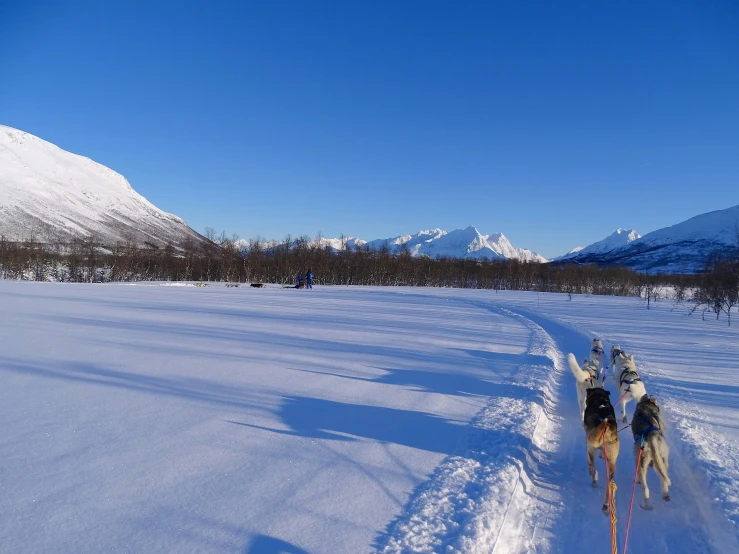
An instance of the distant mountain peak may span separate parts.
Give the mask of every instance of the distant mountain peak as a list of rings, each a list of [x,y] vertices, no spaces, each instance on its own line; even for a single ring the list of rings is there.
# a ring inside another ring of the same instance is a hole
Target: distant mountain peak
[[[713,253],[737,248],[737,239],[735,230],[739,224],[739,205],[725,209],[709,212],[695,216],[677,224],[659,229],[642,236],[633,231],[621,229],[604,240],[619,236],[624,243],[619,246],[597,249],[586,248],[575,254],[560,258],[582,263],[596,263],[602,265],[621,265],[641,271],[658,272],[696,272],[704,269],[707,258]]]
[[[627,229],[619,227],[618,229],[603,239],[585,247],[579,246],[574,248],[564,255],[554,259],[556,260],[571,259],[585,255],[598,254],[611,251],[625,246],[642,237],[634,229]]]
[[[514,247],[502,233],[496,233],[489,235],[482,234],[475,225],[471,225],[465,228],[448,231],[438,228],[427,230],[421,230],[413,235],[402,235],[386,239],[377,239],[366,242],[367,246],[373,249],[389,248],[391,252],[398,252],[404,247],[412,256],[449,257],[484,259],[517,259],[529,261],[546,262],[545,258],[529,250]],[[337,239],[326,239],[332,241]]]

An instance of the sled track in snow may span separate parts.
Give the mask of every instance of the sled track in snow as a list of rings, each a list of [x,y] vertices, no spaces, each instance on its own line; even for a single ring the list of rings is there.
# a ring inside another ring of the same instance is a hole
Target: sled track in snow
[[[579,357],[589,351],[591,337],[571,326],[519,308],[456,298],[449,298],[519,319],[532,331],[528,352],[539,361],[518,369],[522,380],[515,382],[537,392],[530,398],[508,399],[494,398],[472,421],[467,450],[462,455],[446,458],[428,482],[418,489],[404,511],[377,542],[379,552],[459,552],[504,554],[523,552],[611,552],[609,522],[601,510],[605,474],[602,460],[597,460],[601,481],[597,489],[590,485],[583,436],[573,379],[569,378],[564,357],[568,351]],[[638,507],[642,491],[637,487],[628,546],[628,553],[739,552],[737,530],[717,505],[705,476],[690,463],[690,448],[668,431],[672,503],[664,503],[659,497],[659,480],[651,469],[648,476],[654,509],[646,512]],[[633,441],[629,428],[621,432],[621,448],[615,476],[617,486],[618,548],[621,553],[634,472]],[[627,413],[633,414],[633,403]]]
[[[705,476],[693,467],[687,446],[668,427],[666,434],[670,449],[671,502],[665,503],[659,496],[659,479],[651,469],[648,474],[648,482],[652,495],[653,510],[645,511],[637,507],[642,491],[637,487],[628,546],[628,553],[709,552],[721,553],[739,552],[736,529],[716,503]],[[610,551],[608,518],[601,513],[600,507],[602,499],[605,473],[602,460],[597,460],[601,481],[597,489],[591,488],[587,468],[584,439],[573,381],[566,372],[560,383],[557,406],[561,424],[558,450],[551,473],[559,476],[558,486],[564,509],[555,522],[553,552],[567,553],[581,551],[587,544],[600,545],[604,553]],[[618,548],[621,553],[635,467],[632,434],[628,428],[620,433],[621,446],[615,478],[617,485]],[[558,346],[561,368],[567,351],[582,355],[589,351],[591,338],[570,326],[524,310],[516,309],[518,313],[542,327]],[[630,418],[634,408],[633,404],[626,408]],[[608,381],[605,388],[613,388]],[[612,390],[612,398],[618,398]]]
[[[377,542],[377,551],[385,553],[422,552],[472,552],[504,554],[511,552],[545,551],[551,539],[541,522],[550,520],[551,512],[545,505],[531,499],[531,490],[541,486],[543,473],[554,448],[551,441],[555,400],[553,393],[561,371],[553,368],[551,360],[556,353],[553,343],[540,328],[524,318],[504,309],[486,305],[480,307],[518,319],[532,331],[526,355],[527,362],[519,367],[514,385],[521,391],[517,397],[493,397],[471,422],[464,447],[459,455],[446,458],[428,481],[415,492],[402,515],[393,522]]]

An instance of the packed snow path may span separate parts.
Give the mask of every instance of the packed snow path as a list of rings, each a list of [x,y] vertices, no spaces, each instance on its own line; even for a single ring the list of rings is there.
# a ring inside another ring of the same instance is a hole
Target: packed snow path
[[[556,368],[551,398],[550,409],[544,412],[551,424],[536,423],[540,433],[532,433],[534,440],[523,458],[516,478],[520,484],[487,515],[491,525],[487,533],[477,533],[478,541],[472,544],[461,542],[451,549],[472,552],[512,553],[517,552],[611,552],[609,518],[600,511],[606,482],[603,460],[597,459],[600,483],[594,490],[587,469],[584,438],[574,381],[564,358],[569,351],[581,358],[588,354],[593,335],[502,298],[485,301],[474,299],[476,295],[463,292],[448,296],[450,300],[488,307],[495,312],[501,312],[501,305],[510,308],[509,315],[522,318],[534,331],[532,349],[550,356]],[[635,553],[716,552],[739,552],[736,527],[726,516],[700,468],[700,460],[690,460],[691,454],[673,430],[668,428],[667,435],[670,447],[671,502],[665,503],[659,496],[659,479],[651,469],[648,474],[654,509],[647,512],[638,507],[642,491],[637,485],[627,552]],[[618,550],[622,549],[635,467],[632,433],[627,427],[620,435],[621,447],[616,473],[617,491]],[[425,544],[410,532],[391,543],[387,551],[397,552],[410,551],[415,544]],[[612,391],[613,402],[619,398],[610,379],[605,386]],[[659,379],[650,379],[643,369],[643,374],[648,384]],[[736,387],[726,386],[727,394],[732,395]],[[422,536],[427,530],[417,526],[418,534]],[[628,411],[630,419],[634,407],[633,402]],[[516,457],[515,451],[509,451],[509,457]],[[542,383],[546,388],[552,381]],[[503,418],[510,414],[498,413]],[[428,552],[442,551],[432,548]]]
[[[70,285],[0,282],[0,417],[5,424],[0,432],[0,551],[162,551],[244,552],[249,554],[354,552],[609,552],[608,520],[600,511],[603,490],[590,487],[573,379],[563,362],[565,352],[587,353],[592,332],[637,351],[648,390],[662,399],[670,426],[672,503],[661,502],[655,475],[650,474],[654,511],[635,510],[628,552],[737,552],[737,390],[737,331],[657,309],[646,319],[633,300],[604,298],[565,302],[561,296],[532,294],[430,289],[321,289],[304,291],[138,286]],[[617,473],[620,551],[634,467],[629,430],[623,432]]]
[[[558,387],[556,417],[559,423],[556,429],[556,450],[544,466],[542,485],[535,488],[543,501],[560,501],[558,517],[553,519],[551,533],[554,552],[566,553],[587,551],[610,552],[610,520],[600,511],[605,485],[605,470],[603,461],[598,458],[599,484],[597,490],[591,486],[587,468],[584,440],[574,381],[563,360],[567,352],[577,352],[583,357],[589,352],[591,338],[570,327],[519,308],[518,312],[543,328],[556,344],[559,355],[557,366],[563,369]],[[706,479],[691,468],[680,440],[668,428],[667,435],[670,448],[671,502],[663,502],[659,495],[659,479],[651,469],[647,475],[654,509],[648,512],[640,510],[641,489],[637,485],[627,551],[635,554],[689,552],[739,552],[735,528],[717,506],[711,490],[706,485]],[[620,434],[621,445],[615,479],[619,488],[617,492],[618,548],[622,548],[635,467],[632,433],[627,427]],[[611,390],[614,404],[618,398],[613,382],[607,382],[605,387]],[[629,421],[634,408],[633,403],[628,409]],[[531,492],[532,502],[536,502],[536,492]],[[509,551],[503,544],[500,552]]]

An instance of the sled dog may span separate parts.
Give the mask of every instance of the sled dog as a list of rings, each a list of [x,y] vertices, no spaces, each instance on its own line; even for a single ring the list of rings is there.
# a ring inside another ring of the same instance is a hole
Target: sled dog
[[[595,454],[597,450],[602,452],[605,444],[605,463],[607,467],[607,474],[610,480],[614,479],[615,468],[620,446],[615,412],[610,400],[610,392],[602,388],[589,388],[586,393],[586,405],[583,423],[586,435],[586,444],[589,473],[591,477],[593,487],[597,486],[598,478],[598,473],[595,467]],[[608,510],[608,492],[611,484],[606,482],[606,494],[602,508],[604,512]]]
[[[590,360],[596,364],[598,368],[598,370],[602,372],[605,367],[605,355],[601,339],[595,338],[592,340],[592,344],[590,354]]]
[[[579,366],[573,353],[568,353],[568,363],[573,374],[577,382],[578,403],[580,407],[580,417],[583,418],[586,406],[586,392],[588,388],[596,387],[600,387],[599,376],[599,372],[595,363],[585,358],[582,366]]]
[[[636,369],[636,365],[634,359],[634,355],[627,356],[622,350],[615,358],[615,364],[612,368],[614,379],[618,388],[619,396],[621,400],[621,412],[622,416],[621,421],[627,422],[626,405],[628,401],[633,400],[638,402],[641,397],[647,393],[644,385]]]
[[[618,345],[614,345],[610,351],[610,363],[611,369],[614,375],[614,380],[618,368],[617,365],[624,358],[619,355],[623,354],[627,358],[627,353]]]
[[[638,480],[643,490],[643,498],[642,509],[651,509],[649,502],[649,490],[647,484],[647,470],[651,465],[660,477],[662,498],[666,501],[670,501],[669,490],[671,482],[668,476],[668,463],[669,449],[664,436],[664,425],[660,417],[659,405],[656,398],[644,394],[640,399],[637,404],[631,425],[633,435],[635,440],[634,449],[635,460],[639,460],[639,452],[641,448],[641,461],[637,468]]]

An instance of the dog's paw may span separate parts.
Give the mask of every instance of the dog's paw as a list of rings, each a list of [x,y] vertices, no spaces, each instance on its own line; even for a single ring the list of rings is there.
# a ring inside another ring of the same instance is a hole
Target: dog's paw
[[[593,480],[595,481],[592,481],[591,485],[593,488],[597,488],[598,487],[598,483],[597,480]]]
[[[648,511],[652,510],[652,506],[648,503],[644,502],[640,504],[640,507],[645,510]]]
[[[608,513],[608,504],[606,503],[605,502],[602,506],[602,510],[604,513]]]
[[[624,415],[621,421],[624,423],[628,422],[627,421],[627,417],[628,416]]]
[[[662,497],[664,501],[669,502],[671,499],[670,495],[668,494],[664,495]]]

